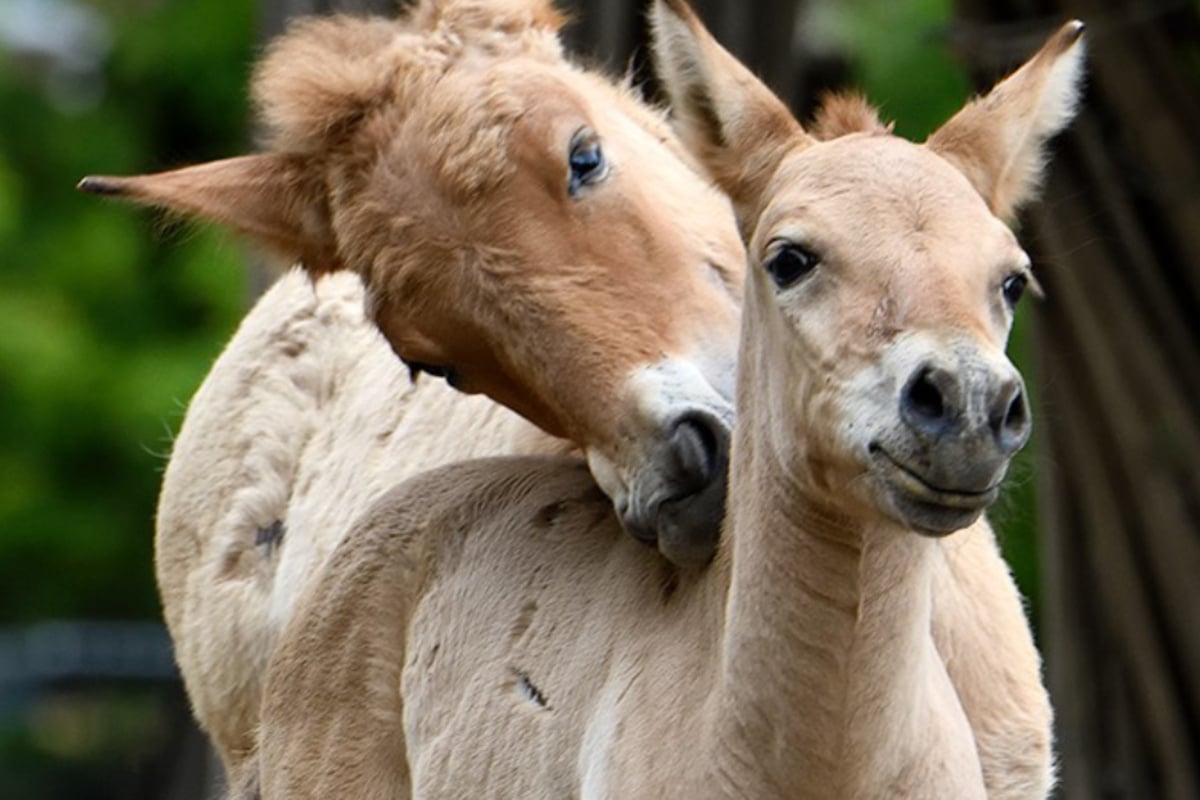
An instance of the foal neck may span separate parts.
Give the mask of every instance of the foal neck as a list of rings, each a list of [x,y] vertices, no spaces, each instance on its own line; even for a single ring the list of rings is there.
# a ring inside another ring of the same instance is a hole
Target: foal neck
[[[932,779],[924,762],[948,754],[962,764],[975,759],[971,734],[932,642],[930,627],[932,574],[941,553],[940,543],[881,520],[870,524],[841,513],[836,499],[805,488],[782,468],[774,448],[766,447],[750,413],[739,420],[730,485],[730,588],[727,609],[723,667],[717,694],[713,767],[717,780],[728,796],[864,798],[894,795],[897,786],[920,795],[929,789],[952,792],[941,796],[973,797],[972,774],[965,781]],[[925,754],[932,746],[944,752]]]

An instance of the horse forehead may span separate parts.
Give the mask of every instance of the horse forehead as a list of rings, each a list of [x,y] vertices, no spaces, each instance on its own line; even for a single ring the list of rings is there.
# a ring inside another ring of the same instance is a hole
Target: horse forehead
[[[527,167],[544,145],[551,120],[583,113],[583,98],[555,73],[569,73],[569,67],[543,64],[526,59],[476,61],[461,65],[422,87],[422,96],[365,127],[363,135],[371,140],[366,147],[384,153],[372,175],[378,186],[386,187],[393,201],[425,209],[442,201],[474,213],[521,168]]]
[[[972,329],[985,327],[987,289],[1002,268],[1023,258],[1012,232],[989,211],[983,200],[954,166],[920,146],[889,136],[854,135],[810,146],[783,165],[776,179],[776,197],[764,218],[767,227],[756,234],[761,254],[772,237],[796,235],[818,249],[840,276],[837,285],[844,288],[830,313],[837,315],[837,324],[865,329],[867,337],[855,339],[857,343],[888,339],[911,326],[944,325]]]
[[[536,165],[545,164],[547,151],[556,153],[561,146],[562,163],[555,162],[554,167],[565,169],[568,141],[575,132],[586,126],[601,127],[620,112],[614,105],[605,103],[604,93],[587,86],[568,72],[557,73],[531,73],[505,89],[522,109],[515,119],[511,134],[509,157],[532,162]]]
[[[915,229],[921,232],[970,224],[989,227],[992,217],[983,200],[960,172],[942,158],[920,146],[894,136],[857,134],[811,145],[799,151],[786,162],[775,182],[777,197],[781,203],[820,209],[832,224],[836,214],[848,215],[856,225],[866,215],[877,230],[906,234]]]
[[[992,271],[1005,262],[1023,259],[1012,231],[991,213],[983,199],[955,167],[929,150],[896,137],[879,135],[853,135],[806,147],[785,162],[774,181],[774,196],[756,237],[760,253],[773,237],[798,235],[855,271],[865,271],[887,281],[895,269],[916,264],[924,277],[936,272],[954,280]]]

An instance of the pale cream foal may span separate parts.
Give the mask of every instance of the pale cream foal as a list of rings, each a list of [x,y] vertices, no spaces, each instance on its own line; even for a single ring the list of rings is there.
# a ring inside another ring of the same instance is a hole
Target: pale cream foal
[[[994,499],[1010,459],[1029,434],[1022,380],[1002,353],[1015,303],[1030,278],[1028,260],[1002,222],[1035,191],[1044,143],[1073,113],[1082,50],[1077,22],[1065,26],[1024,68],[958,114],[921,147],[892,137],[845,100],[827,120],[828,141],[811,138],[758,82],[713,41],[681,2],[656,5],[657,52],[685,136],[715,180],[734,198],[750,255],[738,381],[738,411],[722,550],[709,570],[687,571],[648,557],[623,535],[581,462],[552,459],[489,460],[447,467],[396,487],[357,523],[289,624],[270,665],[258,762],[237,789],[270,797],[1044,797],[1051,784],[1049,712],[1028,630],[1003,609],[1019,605],[1011,583],[999,581],[969,593],[963,576],[995,557],[983,528],[941,538],[971,524]]]

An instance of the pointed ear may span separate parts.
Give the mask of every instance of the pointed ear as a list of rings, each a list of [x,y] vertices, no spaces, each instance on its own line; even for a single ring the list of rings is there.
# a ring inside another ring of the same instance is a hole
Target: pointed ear
[[[656,0],[651,11],[654,61],[670,100],[675,126],[681,138],[719,186],[730,196],[736,210],[743,238],[748,238],[761,212],[768,184],[786,153],[811,141],[781,101],[755,76],[714,40],[684,0]]]
[[[997,216],[1011,222],[1018,208],[1037,194],[1045,165],[1047,141],[1066,126],[1075,115],[1080,89],[1084,54],[1082,21],[1067,22],[1054,34],[1034,57],[983,97],[971,102],[928,139],[925,145],[956,165],[969,179]]]
[[[322,182],[306,157],[287,154],[263,154],[221,160],[161,173],[127,177],[89,176],[80,181],[77,188],[90,193],[117,197],[228,225],[288,257],[301,260],[310,272],[319,273],[338,268],[335,246]]]

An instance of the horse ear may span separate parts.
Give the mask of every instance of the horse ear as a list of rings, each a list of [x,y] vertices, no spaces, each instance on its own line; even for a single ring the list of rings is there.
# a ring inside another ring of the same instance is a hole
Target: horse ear
[[[228,225],[289,257],[301,260],[311,272],[319,273],[337,268],[334,242],[323,187],[305,157],[287,154],[263,154],[226,159],[155,174],[123,177],[89,176],[80,181],[78,189],[90,193],[117,197]]]
[[[1080,92],[1084,50],[1082,40],[1083,22],[1071,21],[1062,26],[1028,62],[982,97],[969,103],[926,141],[927,146],[956,165],[968,178],[996,215],[1011,222],[1019,207],[1037,194],[1045,165],[1047,141],[1066,126],[1075,115]]]
[[[811,141],[781,101],[754,75],[716,42],[684,0],[656,0],[651,11],[654,61],[671,103],[675,126],[681,138],[719,186],[733,201],[743,238],[748,238],[760,213],[767,185],[787,152]]]

